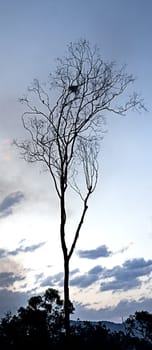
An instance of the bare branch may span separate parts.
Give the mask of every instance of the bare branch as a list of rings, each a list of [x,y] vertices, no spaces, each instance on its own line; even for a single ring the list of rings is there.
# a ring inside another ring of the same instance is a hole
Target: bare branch
[[[73,241],[73,242],[69,251],[68,257],[69,261],[74,251],[77,241],[79,237],[79,235],[81,228],[82,227],[86,212],[88,208],[88,205],[87,205],[89,197],[90,197],[91,193],[91,189],[89,189],[87,194],[84,200],[84,204],[83,209],[80,219],[80,220],[77,227]]]
[[[124,115],[128,110],[133,109],[139,110],[144,108],[143,102],[135,92],[125,100],[124,96],[129,86],[134,83],[134,76],[126,74],[126,66],[116,70],[116,64],[113,62],[107,63],[103,61],[97,47],[91,47],[86,40],[81,40],[77,43],[71,43],[68,47],[68,55],[57,60],[57,67],[54,74],[51,74],[48,88],[35,79],[28,89],[28,95],[19,100],[28,108],[22,116],[22,125],[29,135],[29,141],[26,140],[20,143],[15,142],[20,149],[24,159],[30,162],[40,162],[45,164],[49,171],[53,179],[56,191],[59,197],[63,195],[62,191],[66,191],[68,184],[78,193],[82,200],[86,197],[84,196],[76,174],[79,170],[84,177],[86,189],[90,193],[94,192],[98,178],[98,164],[97,160],[100,143],[103,137],[104,129],[104,116],[109,113]],[[64,184],[61,190],[61,177]],[[56,92],[52,97],[52,91]]]
[[[63,252],[66,281],[64,286],[66,291],[65,298],[68,306],[69,301],[68,282],[68,264],[75,248],[88,206],[88,201],[90,196],[96,187],[98,178],[98,157],[100,146],[105,130],[105,118],[111,113],[123,115],[130,110],[141,110],[145,108],[143,102],[136,93],[128,96],[128,88],[133,84],[135,80],[133,76],[126,73],[126,66],[117,70],[115,62],[106,63],[102,59],[100,53],[97,47],[91,47],[89,43],[85,40],[81,40],[76,43],[71,43],[68,47],[68,54],[64,57],[57,60],[57,66],[55,72],[49,76],[49,85],[43,85],[36,78],[28,89],[27,94],[19,101],[24,104],[26,109],[22,116],[22,124],[30,139],[20,142],[14,141],[15,145],[20,149],[21,155],[27,162],[39,162],[45,165],[49,172],[53,180],[56,192],[59,198],[61,219],[60,226],[60,230],[61,244]],[[65,227],[67,220],[65,198],[68,186],[76,192],[83,202],[83,208],[77,228],[73,235],[74,238],[68,253],[68,248],[66,242]]]

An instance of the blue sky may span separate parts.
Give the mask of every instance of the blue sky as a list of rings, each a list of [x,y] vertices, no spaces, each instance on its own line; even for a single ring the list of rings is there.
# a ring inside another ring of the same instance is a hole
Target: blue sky
[[[115,61],[120,66],[126,63],[128,72],[137,77],[133,88],[143,97],[148,111],[140,113],[130,112],[124,117],[111,115],[107,116],[107,132],[102,143],[99,158],[100,169],[98,185],[89,202],[89,208],[75,253],[71,261],[71,271],[70,284],[71,298],[76,308],[75,318],[99,320],[103,319],[119,321],[137,310],[147,310],[152,312],[152,301],[151,297],[152,285],[152,258],[151,254],[152,240],[152,136],[151,93],[152,71],[151,65],[152,59],[151,37],[152,29],[151,15],[152,5],[150,0],[143,1],[129,0],[59,1],[37,0],[17,1],[0,1],[0,43],[1,47],[0,64],[1,73],[0,88],[0,159],[1,163],[0,180],[0,229],[1,235],[0,258],[0,315],[9,309],[13,311],[25,302],[32,293],[39,293],[49,286],[57,288],[62,292],[63,276],[63,262],[59,239],[58,202],[49,176],[38,167],[27,164],[20,158],[18,150],[11,146],[12,139],[25,137],[20,118],[23,108],[18,101],[34,78],[47,81],[49,73],[54,70],[56,57],[64,55],[69,42],[84,38],[97,45],[104,60]],[[69,241],[71,229],[76,224],[79,214],[79,206],[71,201],[68,207],[69,226],[68,237]]]

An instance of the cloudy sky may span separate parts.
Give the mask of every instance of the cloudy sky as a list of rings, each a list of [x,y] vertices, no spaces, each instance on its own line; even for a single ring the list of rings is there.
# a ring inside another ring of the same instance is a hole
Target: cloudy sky
[[[70,290],[71,298],[76,308],[74,318],[93,320],[109,320],[118,322],[138,310],[146,310],[152,313],[152,254],[152,119],[151,106],[152,68],[152,49],[151,45],[152,23],[151,19],[152,7],[152,0],[61,0],[32,0],[22,1],[0,0],[0,70],[1,74],[0,85],[0,160],[1,164],[0,179],[0,315],[11,309],[13,313],[20,306],[25,304],[30,295],[40,293],[49,287],[54,287],[62,293],[63,279],[63,262],[59,236],[59,210],[58,201],[49,174],[45,172],[37,165],[29,165],[22,160],[17,149],[11,145],[14,138],[25,137],[20,119],[23,109],[18,100],[25,93],[28,85],[36,78],[47,82],[49,73],[55,69],[55,58],[64,55],[69,42],[84,38],[97,45],[105,61],[116,61],[119,66],[126,64],[128,73],[132,73],[137,78],[133,87],[144,99],[147,112],[130,112],[124,117],[107,115],[107,132],[102,142],[99,158],[100,169],[98,185],[89,202],[89,207],[77,246],[70,265]],[[79,216],[79,202],[72,199],[68,204],[68,236],[69,242]]]

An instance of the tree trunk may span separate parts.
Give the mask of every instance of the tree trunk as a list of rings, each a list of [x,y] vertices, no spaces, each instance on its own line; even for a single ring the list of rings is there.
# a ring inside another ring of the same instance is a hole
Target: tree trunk
[[[61,216],[60,229],[61,243],[64,260],[64,309],[65,325],[65,329],[67,343],[70,333],[70,313],[69,290],[69,260],[67,248],[65,240],[65,228],[66,220],[65,201],[65,191],[64,182],[62,178],[61,185],[61,193],[60,204]]]
[[[68,256],[64,257],[64,303],[65,321],[65,329],[66,335],[67,341],[70,335],[70,311],[69,290],[69,261]]]

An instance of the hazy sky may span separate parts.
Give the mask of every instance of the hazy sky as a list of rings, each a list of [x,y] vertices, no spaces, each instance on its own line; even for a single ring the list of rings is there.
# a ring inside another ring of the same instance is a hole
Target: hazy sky
[[[49,73],[54,70],[56,58],[65,54],[68,43],[84,38],[99,47],[104,60],[117,62],[118,67],[126,63],[128,73],[132,73],[137,78],[133,88],[143,96],[148,112],[137,113],[129,112],[125,117],[107,116],[107,132],[102,143],[99,160],[100,168],[98,185],[89,202],[89,207],[74,256],[71,261],[70,294],[76,310],[73,318],[99,320],[108,320],[119,321],[138,310],[146,310],[152,313],[152,253],[152,115],[151,111],[152,61],[152,48],[151,44],[152,26],[151,16],[152,12],[152,0],[53,0],[19,0],[0,0],[0,126],[0,160],[1,164],[0,179],[0,232],[1,236],[0,255],[0,315],[9,310],[15,311],[19,306],[23,305],[32,293],[40,293],[50,286],[62,291],[63,279],[63,262],[59,236],[58,202],[49,175],[36,166],[27,164],[20,158],[18,150],[12,146],[12,140],[16,137],[21,139],[24,135],[20,118],[23,108],[18,101],[34,78],[47,82]],[[68,205],[69,228],[68,233],[70,241],[70,234],[78,219],[79,207],[71,200]]]

